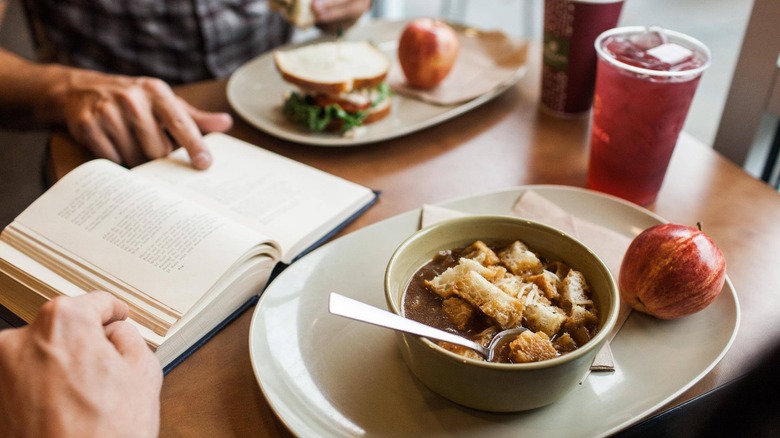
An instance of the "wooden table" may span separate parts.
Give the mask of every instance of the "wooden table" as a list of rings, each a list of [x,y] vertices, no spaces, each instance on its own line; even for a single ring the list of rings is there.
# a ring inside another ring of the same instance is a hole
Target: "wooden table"
[[[378,203],[345,230],[344,234],[427,203],[524,184],[558,184],[585,186],[589,123],[588,119],[562,120],[538,111],[539,53],[532,53],[529,73],[516,86],[489,103],[443,124],[398,139],[357,147],[332,148],[297,145],[267,135],[236,118],[236,124],[228,134],[383,192]],[[736,288],[742,311],[741,327],[732,348],[718,366],[697,384],[667,406],[672,407],[742,376],[770,347],[780,343],[780,325],[772,323],[780,312],[780,295],[776,290],[780,282],[780,195],[690,136],[682,135],[657,202],[649,208],[670,221],[685,224],[704,222],[707,232],[723,250],[728,262],[728,273]],[[250,365],[247,340],[252,311],[246,312],[166,376],[162,392],[162,436],[290,436],[261,393]],[[180,87],[176,92],[198,107],[211,110],[231,111],[225,95],[225,79]],[[64,137],[54,137],[51,154],[55,161],[51,170],[55,179],[88,158]]]

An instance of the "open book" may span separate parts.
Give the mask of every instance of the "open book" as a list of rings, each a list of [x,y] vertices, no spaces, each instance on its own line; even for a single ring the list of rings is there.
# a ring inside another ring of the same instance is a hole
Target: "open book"
[[[26,209],[0,235],[0,304],[28,322],[34,319],[41,304],[59,295],[80,295],[96,289],[105,290],[129,304],[132,320],[164,365],[170,364],[260,294],[277,262],[289,264],[375,202],[376,194],[367,188],[262,149],[226,135],[213,133],[204,138],[214,157],[212,167],[205,171],[191,169],[185,150],[179,149],[167,158],[155,160],[129,170],[106,160],[93,160],[73,170]]]

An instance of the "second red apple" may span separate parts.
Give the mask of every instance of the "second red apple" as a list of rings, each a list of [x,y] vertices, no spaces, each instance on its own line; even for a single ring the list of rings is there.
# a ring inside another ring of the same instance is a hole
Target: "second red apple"
[[[409,85],[417,88],[428,89],[434,88],[445,79],[452,69],[459,54],[460,44],[458,37],[454,30],[444,22],[429,18],[420,18],[412,21],[406,26],[400,38],[398,48],[398,57],[401,67]]]

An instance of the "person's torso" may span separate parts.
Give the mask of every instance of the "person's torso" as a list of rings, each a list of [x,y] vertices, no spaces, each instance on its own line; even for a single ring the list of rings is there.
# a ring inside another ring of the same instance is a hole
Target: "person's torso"
[[[239,66],[255,56],[289,41],[292,31],[288,23],[276,13],[270,11],[266,0],[25,0],[38,45],[41,60],[60,63],[112,73],[158,77],[172,84],[186,83],[209,78],[227,76]]]

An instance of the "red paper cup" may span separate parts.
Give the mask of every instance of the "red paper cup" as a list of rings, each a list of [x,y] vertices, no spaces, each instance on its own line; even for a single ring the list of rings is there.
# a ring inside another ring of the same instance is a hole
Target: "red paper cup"
[[[616,26],[624,1],[620,0],[545,0],[544,13],[544,36],[541,105],[547,112],[564,117],[575,117],[587,114],[592,105],[595,79],[596,59],[594,44],[596,37],[604,31]]]

